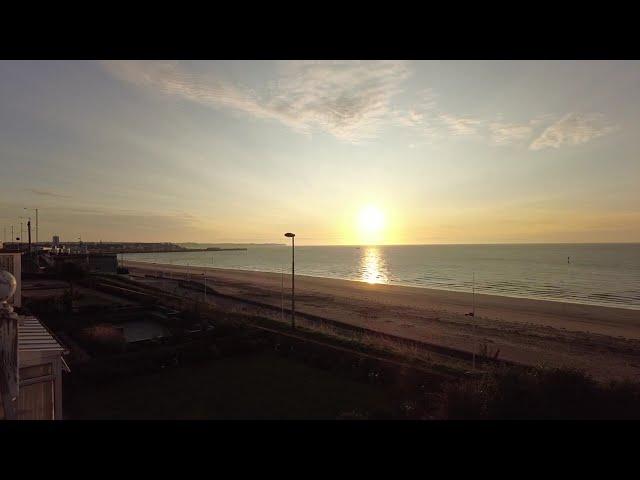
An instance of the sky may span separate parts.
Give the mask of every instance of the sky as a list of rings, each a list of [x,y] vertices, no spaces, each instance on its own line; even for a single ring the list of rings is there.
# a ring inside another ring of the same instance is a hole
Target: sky
[[[283,232],[295,231],[297,244],[362,244],[640,242],[640,63],[620,61],[0,61],[0,230],[4,239],[39,208],[39,240],[58,235],[64,240],[203,242],[284,242]]]

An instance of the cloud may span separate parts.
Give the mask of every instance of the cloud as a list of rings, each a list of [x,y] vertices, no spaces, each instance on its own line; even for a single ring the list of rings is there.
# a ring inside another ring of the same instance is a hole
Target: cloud
[[[152,88],[165,94],[178,96],[191,101],[218,108],[225,108],[245,113],[255,118],[276,120],[301,133],[310,134],[317,129],[330,134],[341,140],[356,143],[366,139],[375,137],[379,127],[389,115],[391,98],[401,91],[401,85],[410,73],[405,62],[386,61],[338,62],[292,62],[285,64],[281,70],[279,78],[260,93],[211,75],[196,74],[186,71],[178,62],[158,62],[118,61],[102,63],[110,73],[120,79],[142,87]]]
[[[546,148],[558,148],[565,145],[573,146],[585,143],[593,139],[604,135],[612,131],[616,128],[607,122],[603,114],[595,113],[582,114],[574,113],[569,113],[545,129],[531,144],[529,148],[532,150],[540,150]]]
[[[532,124],[521,124],[511,123],[513,124],[498,122],[493,122],[489,124],[489,129],[492,142],[497,145],[508,145],[521,142],[531,137],[533,130]]]
[[[390,114],[390,121],[391,125],[402,128],[409,132],[414,136],[418,136],[411,144],[410,148],[414,148],[419,144],[430,143],[434,140],[442,137],[442,131],[441,124],[431,90],[426,90],[418,94],[418,98],[422,98],[422,100],[416,103],[411,107],[407,109],[395,109]]]
[[[434,118],[436,109],[435,95],[432,89],[424,89],[416,94],[416,100],[410,109],[394,109],[390,115],[393,123],[398,126],[409,127],[415,127],[428,125],[429,119]]]
[[[437,95],[430,87],[417,92],[411,108],[394,110],[392,116],[393,122],[396,126],[407,127],[422,138],[426,138],[430,140],[441,139],[449,135],[458,136],[476,134],[482,122],[478,119],[447,112],[437,105]]]
[[[478,133],[478,128],[482,121],[474,118],[458,116],[447,113],[443,113],[439,115],[443,123],[447,126],[449,133],[455,136],[466,135],[473,135]]]
[[[38,189],[29,189],[29,191],[37,195],[44,196],[54,197],[59,198],[70,198],[71,196],[50,191],[46,190]]]
[[[410,110],[405,112],[396,112],[394,120],[399,125],[409,127],[414,127],[419,125],[423,123],[424,119],[424,114],[415,109]]]
[[[403,88],[403,84],[410,74],[409,66],[405,62],[387,61],[335,61],[285,62],[277,64],[277,76],[263,88],[258,91],[225,79],[215,71],[204,74],[189,70],[177,62],[141,61],[102,62],[108,72],[121,80],[168,95],[216,108],[238,112],[257,119],[277,121],[297,132],[307,135],[323,132],[345,142],[357,143],[376,138],[382,126],[393,125],[404,129],[421,138],[411,143],[428,142],[446,137],[475,136],[497,146],[524,144],[536,135],[537,130],[547,126],[528,146],[532,150],[582,144],[612,131],[614,127],[608,124],[600,113],[583,114],[570,113],[559,119],[550,115],[538,116],[525,123],[504,122],[500,114],[490,121],[446,111],[436,106],[436,95],[429,87],[416,93],[409,108],[396,108],[392,103]]]
[[[483,123],[480,119],[445,112],[436,105],[436,96],[432,89],[426,89],[416,94],[417,100],[409,109],[396,109],[392,111],[390,117],[394,125],[407,128],[414,132],[419,134],[421,138],[437,139],[450,135],[457,136],[477,134]]]

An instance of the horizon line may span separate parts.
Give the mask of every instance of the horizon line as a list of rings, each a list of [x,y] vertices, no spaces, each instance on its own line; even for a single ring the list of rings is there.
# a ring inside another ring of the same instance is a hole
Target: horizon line
[[[343,246],[347,247],[352,246],[419,246],[446,245],[544,245],[581,244],[587,245],[602,244],[640,244],[640,240],[632,241],[619,242],[614,241],[594,242],[504,242],[480,242],[466,243],[462,242],[456,243],[390,243],[386,244],[366,243],[324,244],[320,243],[297,245],[300,246]],[[184,244],[256,244],[289,245],[285,242],[193,242],[171,242],[169,243]]]
[[[320,243],[297,245],[300,246],[345,247],[374,247],[407,246],[446,246],[469,245],[469,246],[480,245],[593,245],[616,244],[626,245],[629,244],[640,244],[640,240],[632,241],[619,242],[614,241],[594,242],[506,242],[442,243],[405,243],[383,244],[363,243],[359,244],[355,243],[349,244],[324,244]],[[230,241],[216,242],[176,241],[163,241],[107,240],[83,240],[82,243],[129,243],[152,244],[173,244],[178,245],[182,244],[211,245],[271,245],[278,246],[289,245],[286,241],[276,242],[277,241],[265,242],[234,242]],[[81,243],[77,240],[73,241],[68,241],[60,240],[60,242],[69,244],[76,243]],[[16,241],[10,241],[2,243],[21,243]],[[46,240],[38,243],[50,243],[50,240]]]

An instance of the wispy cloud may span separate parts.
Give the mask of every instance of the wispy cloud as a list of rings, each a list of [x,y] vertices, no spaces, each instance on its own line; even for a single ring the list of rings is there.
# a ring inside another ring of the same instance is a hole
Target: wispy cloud
[[[514,123],[492,122],[489,125],[489,130],[492,142],[497,145],[510,145],[515,143],[519,143],[530,138],[533,133],[533,127],[532,123],[520,124]]]
[[[357,143],[377,137],[382,127],[392,125],[405,129],[419,138],[411,143],[415,145],[443,138],[471,136],[496,146],[518,145],[535,150],[581,144],[608,133],[614,129],[601,114],[593,113],[582,114],[570,113],[561,118],[543,115],[521,123],[505,121],[497,114],[492,121],[452,112],[436,106],[436,94],[429,88],[417,92],[409,109],[394,106],[395,96],[403,91],[404,83],[410,74],[410,66],[406,62],[386,61],[338,61],[284,62],[279,64],[275,79],[265,88],[256,91],[225,79],[214,72],[206,74],[192,72],[177,62],[134,61],[102,62],[111,74],[125,81],[166,94],[213,107],[238,112],[260,119],[277,121],[300,133],[311,135],[317,132],[325,132],[342,141]]]
[[[397,126],[408,128],[421,137],[432,140],[449,136],[476,135],[483,123],[480,119],[474,118],[468,115],[459,115],[444,110],[437,105],[437,96],[433,90],[428,88],[418,92],[415,99],[410,108],[393,110],[391,115],[392,123]]]
[[[404,127],[414,127],[423,126],[428,122],[435,117],[436,107],[435,95],[432,89],[424,89],[416,94],[415,100],[411,107],[407,109],[401,109],[397,108],[392,111],[390,117],[394,125]]]
[[[299,132],[310,134],[316,129],[326,132],[341,140],[355,142],[375,137],[379,127],[389,114],[391,98],[401,91],[401,85],[410,73],[405,62],[380,61],[346,62],[292,62],[284,65],[279,77],[270,87],[259,93],[213,76],[197,75],[187,71],[176,62],[118,62],[104,62],[108,71],[119,78],[137,85],[154,88],[163,93],[219,108],[226,108],[246,113],[256,118],[277,120]]]
[[[455,136],[464,135],[473,135],[478,133],[478,129],[481,123],[480,119],[473,118],[466,116],[458,116],[448,113],[440,113],[440,118],[448,128],[450,134]]]
[[[540,150],[546,148],[558,148],[565,145],[577,145],[585,143],[593,139],[604,135],[614,130],[615,126],[609,123],[603,114],[595,113],[580,114],[578,113],[569,113],[545,129],[530,145],[530,150]]]
[[[394,119],[395,123],[401,126],[410,127],[415,127],[424,123],[425,119],[425,114],[421,112],[416,109],[411,109],[407,111],[398,111],[394,112]]]
[[[59,198],[68,198],[72,197],[70,195],[62,194],[54,192],[48,190],[36,189],[29,189],[29,191],[37,195],[44,196]]]

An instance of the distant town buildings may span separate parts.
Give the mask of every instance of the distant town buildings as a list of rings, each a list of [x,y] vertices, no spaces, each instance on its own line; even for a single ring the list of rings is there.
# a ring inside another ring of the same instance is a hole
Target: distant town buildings
[[[129,242],[61,242],[59,236],[53,236],[52,242],[45,242],[31,243],[32,251],[51,250],[55,253],[145,253],[178,252],[187,251],[188,249],[179,245],[167,242],[163,243]],[[26,242],[4,242],[4,249],[14,251],[28,251],[28,245]]]
[[[22,267],[22,273],[36,273],[48,268],[54,268],[62,263],[67,262],[78,264],[90,272],[117,273],[117,253],[156,253],[189,251],[189,249],[172,243],[114,242],[61,242],[59,235],[54,235],[51,242],[26,243],[20,242],[4,242],[0,251],[5,255],[12,255],[13,262],[17,265],[21,263]],[[13,272],[7,263],[7,270]]]
[[[117,268],[118,266],[116,254],[101,254],[97,253],[83,254],[79,253],[77,254],[72,253],[68,254],[49,255],[50,264],[55,268],[65,263],[73,263],[79,266],[88,272],[105,273],[117,273]]]

